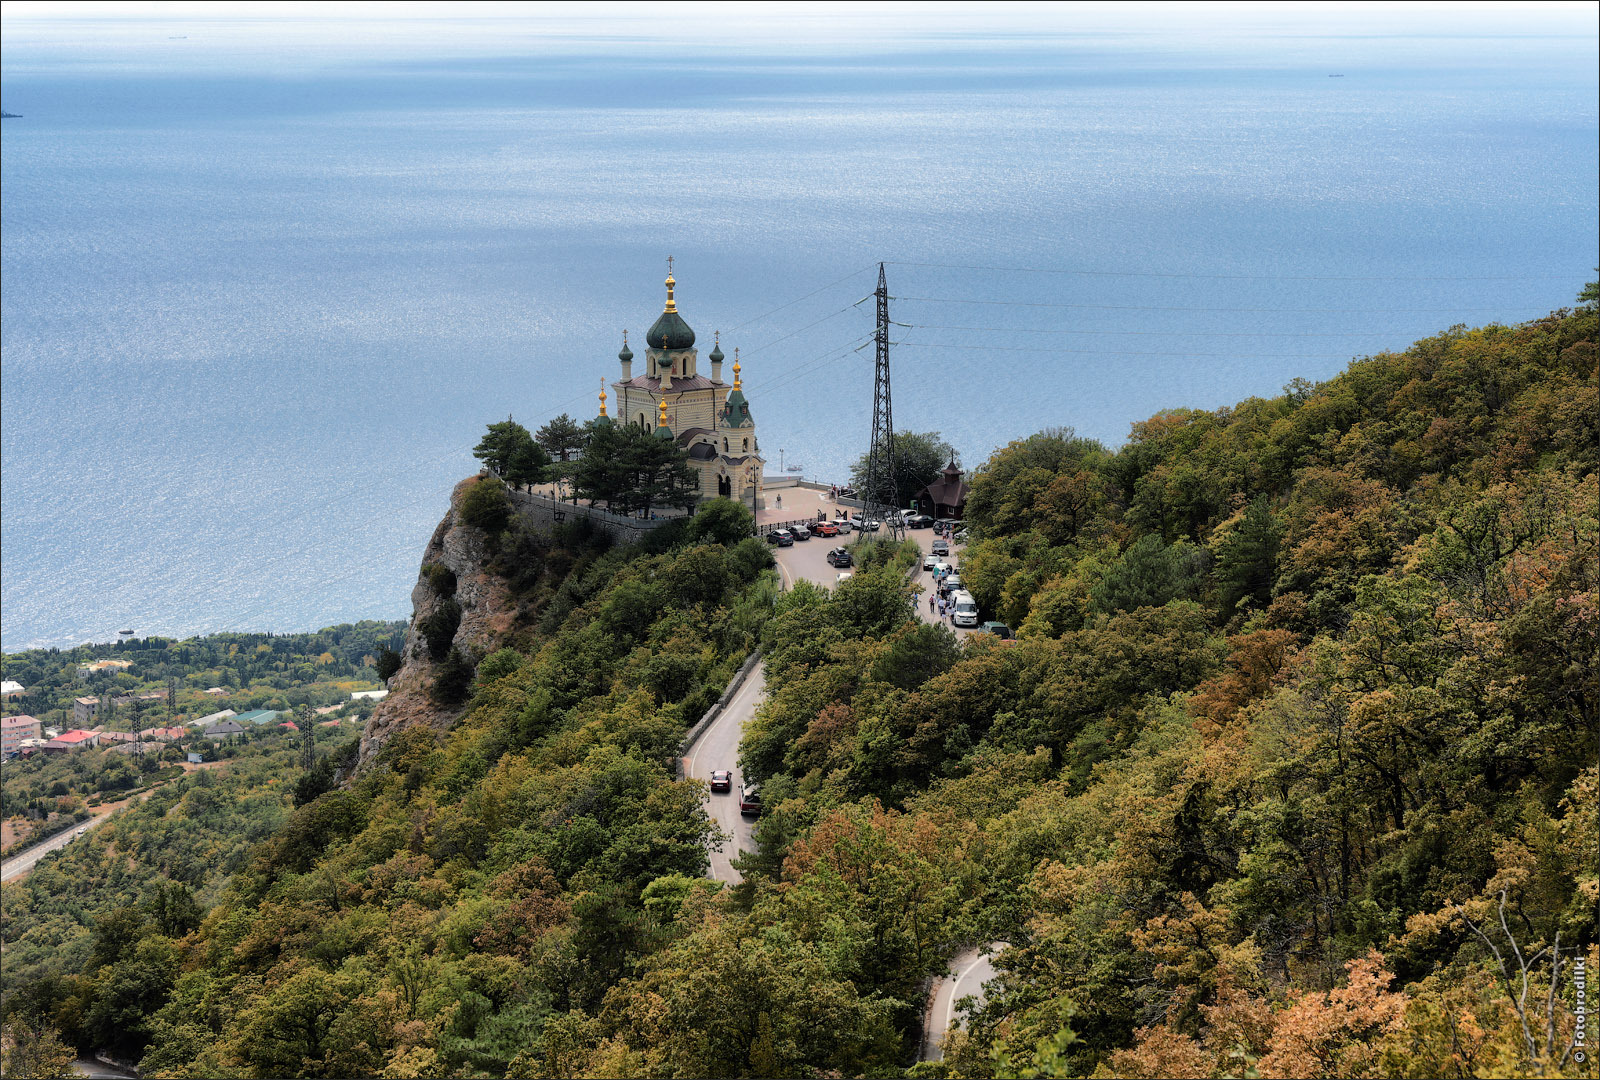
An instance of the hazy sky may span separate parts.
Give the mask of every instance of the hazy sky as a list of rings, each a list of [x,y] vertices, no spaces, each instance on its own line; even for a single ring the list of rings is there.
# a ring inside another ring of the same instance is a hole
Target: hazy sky
[[[1133,32],[1171,34],[1203,29],[1222,34],[1377,34],[1474,35],[1593,34],[1600,23],[1600,7],[1591,2],[1493,3],[1144,3],[988,4],[779,3],[744,10],[726,3],[623,3],[576,6],[569,3],[297,2],[43,2],[7,0],[2,19],[18,28],[41,20],[87,24],[150,19],[316,25],[324,34],[341,25],[360,35],[379,25],[392,26],[395,43],[473,35],[477,28],[518,23],[543,36],[687,38],[708,42],[761,38],[890,46],[907,33],[920,37],[1017,32]]]

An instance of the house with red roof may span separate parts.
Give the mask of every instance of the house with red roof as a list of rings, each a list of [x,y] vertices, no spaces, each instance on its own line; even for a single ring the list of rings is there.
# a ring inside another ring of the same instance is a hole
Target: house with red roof
[[[75,729],[66,732],[45,742],[42,748],[46,753],[63,753],[73,750],[96,747],[100,741],[100,732]]]

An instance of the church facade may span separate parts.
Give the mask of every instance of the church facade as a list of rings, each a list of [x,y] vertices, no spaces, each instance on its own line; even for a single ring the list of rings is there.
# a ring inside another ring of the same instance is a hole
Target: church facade
[[[642,368],[635,373],[635,359],[625,332],[619,357],[621,378],[611,384],[615,394],[618,423],[634,424],[660,438],[671,439],[686,451],[699,479],[699,498],[728,497],[756,509],[764,505],[762,486],[764,464],[751,411],[742,389],[741,365],[735,349],[731,385],[723,381],[724,356],[717,338],[708,356],[709,372],[700,370],[695,334],[675,307],[675,281],[669,269],[665,309],[647,332]],[[605,393],[601,392],[601,416],[605,415]]]

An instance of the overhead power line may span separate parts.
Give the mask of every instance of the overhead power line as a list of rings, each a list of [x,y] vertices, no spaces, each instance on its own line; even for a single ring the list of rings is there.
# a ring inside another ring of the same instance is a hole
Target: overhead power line
[[[1170,351],[1085,350],[1077,349],[1051,348],[1045,351],[1035,347],[1015,346],[971,345],[953,343],[902,341],[893,344],[908,347],[941,348],[984,351],[1009,351],[1034,353],[1042,355],[1062,354],[1116,356],[1162,356],[1278,359],[1326,359],[1344,357],[1350,355],[1345,353],[1288,354],[1274,353],[1269,354],[1257,353]]]
[[[890,265],[1014,273],[1051,274],[1094,277],[1138,277],[1172,279],[1302,281],[1460,281],[1528,281],[1531,275],[1478,276],[1338,275],[1236,274],[1213,274],[1172,272],[1091,270],[1029,267],[1008,267],[928,262],[890,261]],[[1571,275],[1552,273],[1543,277],[1548,280],[1567,280]]]
[[[870,265],[858,269],[809,293],[770,310],[764,313],[737,325],[727,332],[731,334],[745,327],[761,321],[776,313],[821,293],[872,269]]]
[[[1215,337],[1235,338],[1242,337],[1335,338],[1360,337],[1384,337],[1412,333],[1404,330],[1386,331],[1319,332],[1284,332],[1264,330],[1254,331],[1193,331],[1185,329],[1165,331],[1103,330],[1054,329],[1048,330],[896,323],[900,327],[912,329],[960,330],[1008,333],[1030,333],[1114,336]]]
[[[1399,309],[1210,307],[1143,305],[1115,305],[1014,301],[961,298],[947,298],[912,296],[895,296],[898,301],[997,306],[1125,311],[1160,311],[1198,313],[1312,314],[1460,314],[1486,310],[1482,308],[1404,308]]]

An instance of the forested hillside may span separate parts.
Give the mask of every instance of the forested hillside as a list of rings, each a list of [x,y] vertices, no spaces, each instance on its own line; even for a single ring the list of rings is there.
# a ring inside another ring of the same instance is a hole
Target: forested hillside
[[[296,808],[231,871],[201,919],[164,919],[159,879],[99,930],[78,975],[6,994],[8,1032],[56,1029],[82,1040],[112,1014],[150,1076],[1358,1076],[1593,1075],[1571,1056],[1574,949],[1596,970],[1597,470],[1596,312],[1592,289],[1583,307],[1523,326],[1450,331],[1401,353],[1362,360],[1331,382],[1213,412],[1173,411],[1140,423],[1120,451],[1052,431],[1006,446],[974,476],[964,574],[984,609],[1020,628],[1014,643],[917,624],[898,567],[871,559],[835,591],[776,591],[766,545],[742,537],[741,509],[719,502],[651,549],[616,551],[568,526],[547,542],[507,526],[486,541],[521,600],[517,624],[477,667],[463,719],[443,736],[423,724],[389,740],[373,767]],[[745,737],[742,771],[765,784],[760,848],[732,890],[702,878],[711,824],[697,783],[675,779],[678,742],[757,643],[764,645],[769,699]],[[1000,980],[941,1062],[914,1064],[927,980],[963,945],[1005,941]]]

